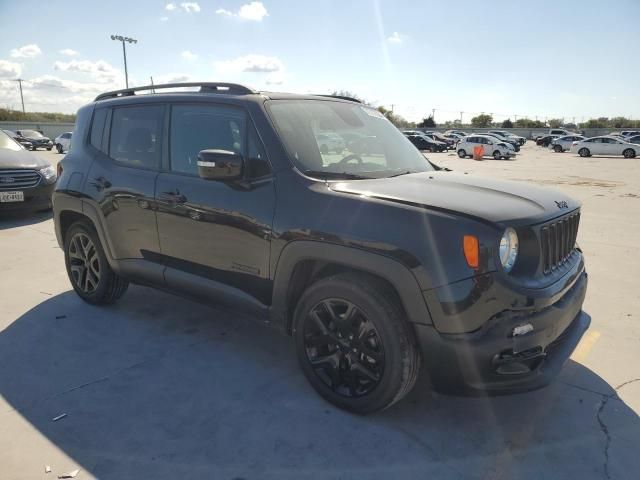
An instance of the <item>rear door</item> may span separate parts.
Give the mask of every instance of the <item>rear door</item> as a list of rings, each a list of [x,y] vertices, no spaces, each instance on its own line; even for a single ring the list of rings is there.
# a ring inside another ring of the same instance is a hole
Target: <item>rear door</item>
[[[168,268],[164,274],[169,287],[179,288],[185,284],[185,273],[192,282],[194,276],[217,282],[221,286],[229,286],[247,293],[264,304],[270,303],[269,259],[272,222],[275,204],[274,182],[265,152],[252,123],[244,110],[233,106],[209,104],[172,104],[170,113],[169,156],[165,171],[158,176],[156,197],[158,205],[157,219],[162,259]],[[198,176],[197,161],[198,152],[207,149],[230,150],[245,157],[243,180],[226,182],[203,179]]]
[[[159,243],[156,225],[156,216],[153,206],[155,191],[155,181],[160,167],[161,159],[165,106],[161,104],[146,103],[142,104],[121,106],[110,109],[99,109],[95,110],[91,136],[95,154],[87,179],[87,192],[96,202],[96,207],[103,218],[115,259],[148,259],[151,254],[159,252]],[[92,131],[106,124],[103,135],[102,130]]]

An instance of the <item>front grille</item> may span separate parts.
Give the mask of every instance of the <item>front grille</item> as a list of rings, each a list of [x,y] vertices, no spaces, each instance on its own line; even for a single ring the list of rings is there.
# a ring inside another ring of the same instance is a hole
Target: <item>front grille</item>
[[[541,257],[543,261],[543,271],[545,275],[549,274],[567,261],[574,251],[577,236],[580,217],[580,212],[579,211],[563,217],[543,226],[541,230]]]
[[[0,190],[18,190],[37,186],[40,182],[42,177],[37,171],[33,170],[24,169],[22,170],[0,170]]]

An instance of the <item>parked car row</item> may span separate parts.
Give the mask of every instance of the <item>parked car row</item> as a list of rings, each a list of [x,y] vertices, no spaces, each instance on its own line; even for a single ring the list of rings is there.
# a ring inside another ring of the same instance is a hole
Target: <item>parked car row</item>
[[[51,208],[51,197],[57,177],[56,169],[49,163],[33,153],[26,151],[25,147],[12,136],[4,131],[0,131],[0,213],[46,210]]]
[[[592,155],[621,155],[627,158],[633,158],[640,155],[640,133],[635,131],[626,131],[619,134],[614,133],[607,135],[588,138],[583,135],[574,133],[567,135],[559,135],[555,134],[546,136],[538,139],[537,143],[542,146],[548,147],[558,153],[568,151],[579,154],[582,157],[588,157]]]

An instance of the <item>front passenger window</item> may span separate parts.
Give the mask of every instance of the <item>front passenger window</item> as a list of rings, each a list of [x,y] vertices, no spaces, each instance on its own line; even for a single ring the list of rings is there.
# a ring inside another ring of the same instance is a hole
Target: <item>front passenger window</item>
[[[198,175],[197,161],[198,153],[203,150],[214,149],[230,151],[244,155],[245,117],[242,111],[229,107],[215,106],[177,105],[172,107],[171,118],[170,150],[171,154],[171,171]]]

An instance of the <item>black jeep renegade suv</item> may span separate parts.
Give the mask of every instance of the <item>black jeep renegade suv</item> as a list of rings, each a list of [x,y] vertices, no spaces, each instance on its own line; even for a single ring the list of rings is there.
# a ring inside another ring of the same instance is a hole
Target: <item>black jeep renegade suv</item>
[[[71,152],[61,161],[61,174],[53,196],[56,232],[73,288],[83,300],[95,304],[110,304],[124,294],[129,282],[157,287],[204,301],[232,304],[249,310],[294,338],[303,372],[315,389],[331,403],[364,414],[388,407],[410,392],[420,372],[439,389],[499,392],[521,391],[543,386],[560,370],[591,321],[581,310],[587,285],[583,256],[576,244],[580,204],[561,193],[531,185],[455,174],[432,165],[393,125],[374,109],[347,98],[256,92],[236,84],[203,83],[153,86],[155,93],[139,96],[144,87],[103,94],[79,110]],[[322,152],[317,144],[320,135],[344,139],[345,150]],[[197,91],[167,91],[168,87],[198,87]]]

